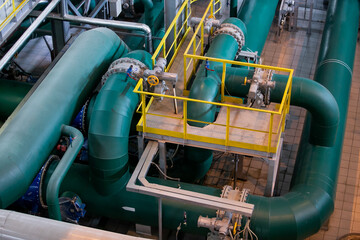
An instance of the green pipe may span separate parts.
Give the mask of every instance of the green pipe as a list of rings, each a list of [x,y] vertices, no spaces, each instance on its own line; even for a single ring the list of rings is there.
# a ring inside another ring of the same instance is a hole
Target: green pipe
[[[316,233],[330,216],[334,209],[334,199],[336,192],[337,177],[341,159],[341,154],[346,123],[346,118],[351,85],[352,71],[354,60],[359,22],[359,0],[338,1],[330,1],[315,77],[315,80],[327,88],[335,98],[338,104],[340,112],[340,121],[334,147],[323,147],[309,143],[308,139],[312,122],[311,115],[307,115],[299,148],[290,192],[284,196],[272,198],[249,195],[248,202],[256,205],[251,219],[251,228],[260,239],[303,239]]]
[[[117,58],[127,51],[126,46],[115,33],[108,29],[98,28],[81,34],[58,62],[24,105],[10,122],[0,130],[0,208],[5,208],[24,194],[57,142],[61,134],[61,125],[70,123],[80,109],[89,93],[93,90],[113,59]]]
[[[310,112],[313,120],[311,125],[310,136],[310,141],[312,144],[330,147],[334,145],[340,117],[338,105],[335,99],[328,89],[313,80],[297,77],[293,77],[291,97],[291,105],[302,107]],[[254,70],[252,70],[231,67],[226,69],[227,76],[225,79],[226,88],[230,95],[234,96],[243,97],[248,93],[250,84],[242,85],[245,77],[252,78]],[[284,92],[286,87],[288,76],[285,75],[273,74],[273,81],[275,81],[275,88],[271,90],[270,99],[273,102],[281,103]],[[216,70],[220,76],[223,69],[217,68]]]
[[[192,181],[202,178],[210,168],[213,156],[210,150],[187,147],[185,150],[185,155],[181,178],[184,181]],[[205,69],[205,61],[200,66],[189,93],[189,98],[199,99],[213,102],[218,100],[221,80],[216,73]],[[237,41],[232,36],[225,34],[221,34],[215,37],[206,55],[207,57],[221,58],[231,60],[233,60],[239,47]],[[213,122],[215,119],[216,108],[214,105],[201,103],[189,102],[187,114],[189,119],[198,120],[208,122]],[[229,18],[223,22],[226,23],[230,23],[235,25],[241,29],[246,35],[246,28],[242,21],[236,18]],[[188,121],[191,126],[203,127],[205,124]],[[216,62],[210,62],[210,69],[223,64]]]
[[[0,79],[0,119],[4,121],[8,118],[22,100],[25,96],[30,90],[33,85],[31,84],[17,81]]]
[[[237,16],[240,19],[245,23],[247,30],[247,37],[246,46],[243,47],[244,51],[249,49],[254,52],[257,51],[259,56],[261,55],[264,45],[274,17],[278,2],[279,1],[273,0],[244,0]]]
[[[65,178],[61,186],[60,193],[68,191],[76,193],[86,205],[86,211],[94,216],[103,216],[120,220],[152,226],[157,226],[158,210],[158,198],[133,192],[128,192],[125,187],[113,192],[113,194],[105,196],[98,193],[98,192],[90,182],[89,166],[82,164],[73,164]],[[176,229],[182,222],[181,231],[192,232],[192,233],[206,235],[207,229],[197,227],[197,220],[200,215],[212,217],[216,217],[216,211],[202,207],[188,204],[181,202],[162,199],[163,226],[169,229]],[[222,190],[209,187],[189,184],[178,182],[154,178],[146,178],[150,183],[154,183],[177,188],[179,183],[182,189],[206,194],[214,196],[220,196]],[[54,161],[51,165],[45,176],[44,187],[46,188],[47,183],[58,163]],[[184,214],[186,212],[187,225],[184,224]]]
[[[230,0],[230,17],[237,17],[237,8],[238,0]]]
[[[139,95],[133,91],[137,82],[129,77],[124,73],[116,73],[109,77],[97,96],[92,112],[90,120],[88,139],[89,149],[89,158],[91,181],[95,188],[100,194],[107,195],[111,194],[118,189],[123,188],[129,178],[128,157],[128,150],[129,132],[132,118],[137,106],[139,102]],[[148,68],[152,68],[151,54],[141,50],[137,50],[124,55],[123,57],[136,59],[146,64]]]
[[[46,201],[48,208],[49,217],[53,219],[61,221],[61,216],[59,200],[59,192],[61,184],[67,173],[73,163],[83,144],[84,140],[82,133],[74,127],[63,125],[61,128],[61,134],[69,136],[71,142],[67,150],[51,176],[48,183],[46,190]]]

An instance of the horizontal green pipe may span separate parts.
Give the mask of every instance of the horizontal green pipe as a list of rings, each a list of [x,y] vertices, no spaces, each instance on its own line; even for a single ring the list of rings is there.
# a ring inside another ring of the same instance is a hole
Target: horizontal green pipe
[[[33,85],[32,84],[16,81],[9,80],[5,80],[1,79],[0,82],[0,119],[4,121],[8,118],[22,100],[28,92],[29,92]]]
[[[0,208],[5,208],[24,194],[60,137],[62,125],[70,123],[80,109],[89,93],[93,90],[113,59],[120,57],[127,48],[115,33],[108,29],[98,28],[81,34],[74,42],[63,56],[53,68],[24,105],[9,123],[1,129],[0,140]]]
[[[119,189],[123,188],[129,178],[128,159],[128,144],[131,121],[139,101],[139,95],[133,91],[137,82],[123,73],[115,73],[108,78],[96,98],[92,111],[90,121],[88,137],[89,151],[89,161],[91,173],[91,181],[97,191],[104,195],[108,195]],[[146,64],[148,68],[152,68],[151,54],[141,50],[137,50],[124,55],[123,57],[136,59]]]
[[[303,107],[311,113],[312,119],[310,134],[310,141],[312,144],[324,146],[333,146],[336,139],[336,135],[340,117],[338,105],[335,99],[328,89],[313,80],[297,77],[293,77],[292,85],[291,98],[290,104],[296,106]],[[250,84],[243,85],[245,76],[251,79],[254,71],[240,68],[227,68],[226,71],[227,76],[225,80],[226,88],[230,95],[235,96],[244,97],[248,93]],[[285,75],[273,74],[273,81],[275,81],[275,88],[271,90],[270,101],[274,102],[281,103],[286,87],[288,76]],[[222,69],[217,68],[219,76],[222,74]]]
[[[67,173],[73,163],[83,144],[84,140],[82,133],[74,127],[63,125],[61,128],[61,134],[70,137],[70,144],[68,148],[50,178],[46,190],[46,201],[48,208],[49,217],[53,219],[61,221],[61,216],[59,200],[59,192],[61,184]]]
[[[99,194],[90,182],[89,167],[82,164],[73,164],[63,182],[61,186],[60,192],[70,191],[76,193],[86,205],[86,211],[94,216],[102,216],[119,219],[124,221],[153,226],[157,226],[158,210],[158,198],[133,192],[126,191],[126,188],[118,189],[111,195],[106,196]],[[200,215],[204,216],[215,217],[216,211],[202,207],[164,199],[162,200],[163,206],[162,212],[163,222],[163,226],[169,229],[176,229],[182,222],[181,231],[191,232],[197,234],[204,234],[209,230],[197,227],[197,220]],[[189,184],[153,178],[146,178],[150,183],[154,183],[176,188],[180,185],[181,189],[202,193],[214,196],[220,196],[221,190],[208,187]],[[48,171],[45,176],[44,186],[46,187],[47,183],[58,163],[54,162],[50,166]],[[184,215],[185,211],[187,224],[184,224]]]
[[[315,75],[315,81],[326,87],[332,94],[338,103],[340,114],[340,121],[334,147],[325,147],[312,144],[308,141],[312,122],[311,115],[307,114],[295,166],[290,192],[284,196],[271,198],[249,195],[248,202],[255,205],[250,227],[260,239],[304,239],[316,233],[330,216],[334,209],[334,201],[338,174],[340,165],[343,140],[345,131],[347,111],[351,85],[352,71],[354,60],[359,22],[359,0],[335,1],[330,2]]]

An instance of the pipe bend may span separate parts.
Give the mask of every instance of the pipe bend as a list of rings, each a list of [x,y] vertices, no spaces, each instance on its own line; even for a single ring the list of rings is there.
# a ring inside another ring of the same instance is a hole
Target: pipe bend
[[[317,145],[330,147],[334,145],[340,118],[340,114],[338,105],[334,97],[329,90],[319,83],[306,78],[294,77],[293,80],[291,98],[291,105],[302,107],[309,111],[312,117],[310,136],[310,143]],[[271,101],[280,102],[287,82],[287,76],[279,75],[274,75],[274,79],[276,83],[275,89],[272,92]]]
[[[153,6],[153,1],[151,0],[142,0],[140,1],[144,4],[145,8],[151,9],[152,7],[153,9],[154,4]]]

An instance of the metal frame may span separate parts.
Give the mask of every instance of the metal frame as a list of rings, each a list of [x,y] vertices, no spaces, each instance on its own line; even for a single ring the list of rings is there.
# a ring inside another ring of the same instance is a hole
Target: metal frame
[[[254,204],[250,204],[222,198],[200,193],[190,191],[178,188],[174,188],[157,184],[149,183],[145,178],[155,155],[158,150],[158,142],[150,141],[145,149],[143,154],[138,163],[126,187],[127,190],[165,199],[175,200],[216,210],[218,209],[228,211],[246,216],[251,217],[254,208]],[[137,185],[137,180],[142,185]]]

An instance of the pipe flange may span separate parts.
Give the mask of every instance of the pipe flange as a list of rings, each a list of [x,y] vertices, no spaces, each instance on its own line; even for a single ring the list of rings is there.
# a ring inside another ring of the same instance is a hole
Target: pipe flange
[[[132,70],[131,75],[138,80],[139,79],[144,76],[143,75],[144,71],[148,69],[148,68],[145,64],[138,60],[131,58],[121,58],[119,59],[114,61],[110,66],[108,70],[103,76],[101,82],[102,86],[103,86],[108,78],[112,75],[118,73],[127,73],[128,69],[132,66]]]
[[[212,38],[214,38],[218,35],[222,34],[226,34],[231,36],[237,41],[239,48],[238,46],[238,50],[236,54],[236,57],[238,57],[241,51],[243,45],[244,47],[245,43],[245,36],[243,32],[240,28],[233,24],[229,23],[223,23],[220,28],[215,31]]]

